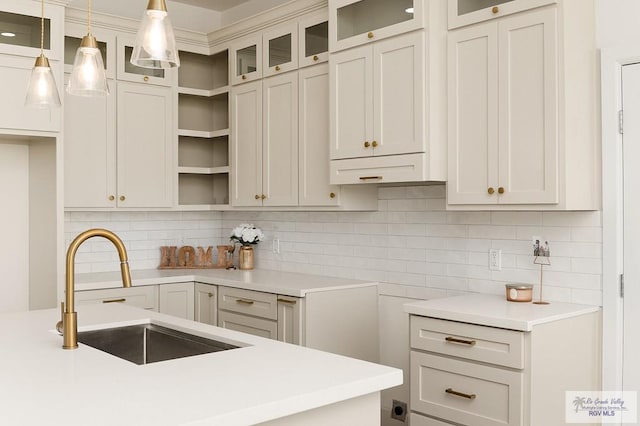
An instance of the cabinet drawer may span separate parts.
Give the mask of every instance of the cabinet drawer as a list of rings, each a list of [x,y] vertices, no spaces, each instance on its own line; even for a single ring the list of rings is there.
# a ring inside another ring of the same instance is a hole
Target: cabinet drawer
[[[411,348],[434,352],[478,361],[520,369],[524,368],[524,332],[509,330],[418,316],[411,316],[410,325]]]
[[[410,423],[408,423],[412,426],[451,426],[454,424],[445,422],[429,417],[414,413],[411,413],[409,417]]]
[[[219,297],[218,306],[220,310],[225,310],[277,321],[277,296],[274,294],[260,292],[226,287],[219,287]]]
[[[120,288],[95,290],[79,291],[75,291],[75,300],[78,305],[96,303],[123,303],[146,309],[157,310],[157,301],[156,286],[140,286],[142,287]]]
[[[330,184],[386,183],[393,182],[424,181],[427,175],[426,158],[426,154],[405,154],[401,155],[396,155],[375,157],[334,160],[330,160]]]
[[[411,409],[453,422],[476,426],[522,426],[523,384],[523,373],[440,356],[411,351]]]
[[[277,337],[277,322],[273,321],[224,311],[220,311],[218,314],[218,326],[223,328],[250,334],[275,340]]]

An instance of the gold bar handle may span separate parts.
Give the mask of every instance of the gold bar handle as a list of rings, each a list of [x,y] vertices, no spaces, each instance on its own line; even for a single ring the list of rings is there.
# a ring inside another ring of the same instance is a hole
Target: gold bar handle
[[[118,299],[104,300],[101,302],[105,304],[110,303],[124,303],[126,300],[126,298],[122,298]]]
[[[278,298],[277,301],[280,302],[295,305],[297,302],[294,300],[290,300]]]
[[[384,178],[381,176],[362,176],[364,177],[359,177],[359,179],[364,181],[367,180],[381,180]]]
[[[254,301],[241,299],[237,299],[236,302],[237,303],[248,305],[253,305],[254,303]]]
[[[447,388],[445,391],[445,393],[446,393],[464,398],[471,400],[475,399],[476,398],[476,394],[468,394],[456,391],[451,388]]]
[[[468,340],[451,337],[449,336],[450,337],[446,337],[445,340],[450,343],[456,343],[470,345],[472,346],[476,344],[476,341],[474,340]]]

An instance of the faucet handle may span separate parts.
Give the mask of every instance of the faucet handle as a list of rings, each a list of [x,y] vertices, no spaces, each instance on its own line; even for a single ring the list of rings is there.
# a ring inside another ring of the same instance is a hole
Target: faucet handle
[[[61,320],[56,323],[56,329],[60,335],[63,335],[63,328],[64,308],[64,302],[61,302]]]

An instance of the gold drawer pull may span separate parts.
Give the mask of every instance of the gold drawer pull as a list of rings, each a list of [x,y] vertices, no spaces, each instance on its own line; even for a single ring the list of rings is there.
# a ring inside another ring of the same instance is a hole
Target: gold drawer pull
[[[110,303],[122,303],[126,302],[126,298],[122,298],[118,299],[104,300],[101,302],[105,304]]]
[[[444,339],[448,342],[453,343],[458,343],[462,344],[471,345],[472,346],[476,344],[476,341],[474,340],[470,340],[460,339],[452,337],[447,337]]]
[[[296,303],[296,301],[294,300],[290,300],[278,298],[277,301],[280,302],[295,305]]]
[[[381,180],[384,178],[381,176],[362,176],[364,177],[359,177],[359,179],[364,181],[367,180]]]
[[[468,394],[456,391],[451,388],[447,388],[445,391],[446,393],[464,398],[472,400],[476,398],[476,394]]]
[[[242,304],[249,305],[253,305],[254,303],[255,302],[251,300],[237,299],[236,302]]]

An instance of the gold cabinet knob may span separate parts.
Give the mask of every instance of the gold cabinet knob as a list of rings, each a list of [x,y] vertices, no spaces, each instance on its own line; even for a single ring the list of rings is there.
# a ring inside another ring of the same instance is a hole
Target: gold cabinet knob
[[[367,37],[370,39],[372,39],[374,36],[373,32],[368,32]]]
[[[370,143],[367,141],[364,142],[364,147],[366,148],[370,147]]]
[[[372,145],[374,148],[378,146],[378,142],[377,141],[373,141],[372,144]]]
[[[247,79],[246,75],[243,74],[242,76],[242,80],[246,80]]]
[[[495,191],[493,187],[489,187],[487,191],[489,192],[487,193],[491,195],[494,194]]]
[[[494,6],[492,9],[492,13],[495,14],[497,14],[499,12],[499,8],[498,6]]]
[[[281,69],[279,65],[278,64],[275,68],[276,71],[280,71]]]
[[[498,193],[500,194],[504,194],[505,190],[504,187],[499,187],[498,189]]]
[[[262,194],[261,197],[262,201],[263,200],[267,198],[266,195]]]
[[[109,201],[113,201],[115,200],[115,196],[113,195],[111,195],[108,197]]]
[[[122,194],[119,198],[120,201],[125,201],[126,197],[123,195]]]
[[[149,81],[149,77],[148,76],[144,76],[143,79],[146,83],[147,82]]]
[[[336,194],[333,192],[332,191],[329,195],[332,199],[336,197]]]
[[[256,194],[254,198],[257,200],[261,199],[260,198],[260,195],[258,195]]]
[[[313,56],[313,61],[318,61],[319,59],[320,58],[316,55]]]
[[[209,298],[212,298],[214,296],[213,293],[209,292],[208,295]]]

